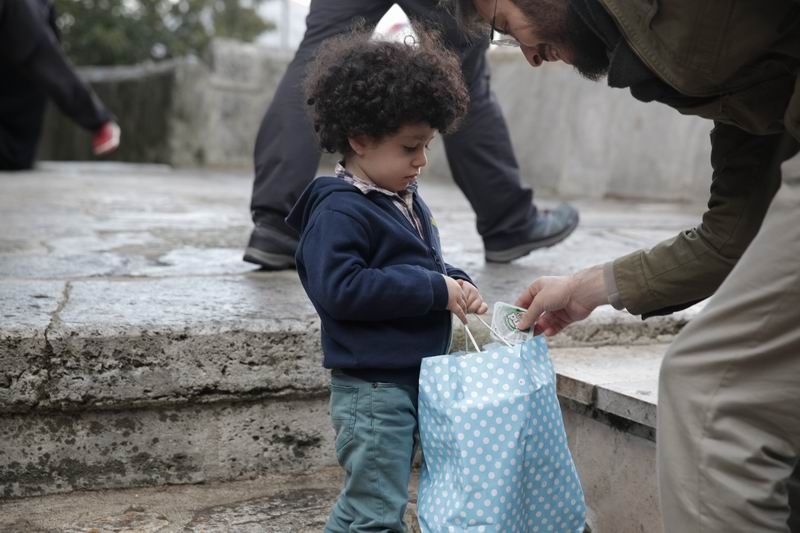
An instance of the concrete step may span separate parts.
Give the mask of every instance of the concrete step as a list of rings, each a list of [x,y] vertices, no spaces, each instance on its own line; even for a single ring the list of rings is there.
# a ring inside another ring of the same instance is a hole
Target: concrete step
[[[17,440],[9,436],[4,442],[5,450],[31,450],[35,445],[47,450],[35,468],[29,460],[24,471],[16,472],[17,495],[75,491],[69,494],[13,499],[0,504],[0,531],[86,531],[111,525],[132,531],[204,531],[268,531],[319,531],[338,489],[340,472],[332,457],[333,444],[325,397],[317,400],[269,399],[220,407],[212,404],[180,410],[159,409],[61,414],[50,418],[37,414],[41,426],[34,428],[30,414],[5,419],[12,429],[18,421]],[[655,479],[655,395],[658,366],[666,345],[651,346],[556,348],[553,352],[568,438],[589,505],[589,519],[596,533],[660,532]],[[213,480],[255,477],[249,481],[222,483]],[[79,522],[70,511],[76,504],[81,511]],[[635,513],[620,513],[623,508],[636,509]],[[37,443],[25,440],[39,434]],[[170,487],[172,483],[199,485]],[[155,485],[161,488],[125,488]],[[163,436],[146,442],[155,433]]]
[[[0,269],[0,497],[13,498],[79,490],[185,483],[203,483],[325,468],[334,464],[327,408],[327,373],[320,367],[319,324],[294,272],[261,273],[239,260],[250,228],[247,211],[251,182],[250,175],[221,172],[174,170],[159,166],[49,164],[34,172],[1,176],[0,191]],[[629,482],[618,456],[637,449],[642,461],[652,456],[656,372],[663,347],[697,311],[697,307],[676,315],[645,321],[605,308],[551,340],[568,427],[582,476],[592,498],[612,504],[606,482],[615,475]],[[696,208],[667,204],[578,202],[582,223],[570,240],[507,265],[485,264],[471,209],[452,183],[423,183],[421,191],[437,216],[448,261],[471,272],[488,302],[512,301],[528,282],[543,274],[568,274],[672,235],[695,222]],[[475,322],[479,340],[488,340],[486,332]],[[605,449],[604,463],[591,452]],[[640,530],[620,526],[616,533]],[[639,495],[648,492],[631,484]]]
[[[78,491],[72,493],[0,502],[0,533],[77,533],[98,532],[137,533],[231,533],[319,533],[323,528],[341,486],[341,470],[337,468],[319,468],[299,475],[267,474],[252,480],[114,490]],[[412,533],[418,533],[415,511],[416,497],[416,473],[411,484],[411,499],[406,518]]]
[[[641,346],[614,346],[554,349],[552,355],[557,372],[557,385],[570,447],[584,489],[593,531],[603,533],[661,533],[656,480],[655,445],[658,372],[667,344]]]

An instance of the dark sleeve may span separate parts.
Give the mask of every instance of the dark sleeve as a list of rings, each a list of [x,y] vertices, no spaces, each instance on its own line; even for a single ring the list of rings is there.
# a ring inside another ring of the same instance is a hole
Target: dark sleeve
[[[22,63],[29,57],[45,37],[48,30],[41,14],[36,11],[37,7],[32,4],[27,0],[0,0],[0,61],[12,65],[18,65]]]
[[[108,111],[90,87],[79,77],[61,48],[56,35],[49,26],[51,14],[47,5],[40,4],[38,0],[0,0],[0,56],[13,65],[17,74],[29,80],[43,91],[66,116],[88,131],[96,131],[105,123],[114,119],[113,115]]]
[[[632,314],[649,315],[675,311],[688,306],[713,294],[734,266],[758,231],[772,199],[780,186],[780,163],[778,155],[784,134],[764,136],[749,134],[735,127],[718,123],[711,135],[712,149],[711,160],[713,171],[710,199],[700,225],[686,230],[648,250],[639,250],[614,261],[613,268],[614,277],[622,304]]]
[[[369,233],[367,228],[347,214],[332,210],[326,210],[319,213],[304,234],[298,256],[305,279],[305,285],[310,297],[336,320],[376,321],[424,315],[433,310],[446,310],[448,298],[444,274],[413,265],[396,265],[379,268],[369,268],[365,261],[369,248]]]
[[[53,5],[52,0],[40,0],[42,3],[45,10],[46,15],[47,23],[51,31],[55,37],[57,41],[61,42],[61,34],[57,24],[57,15],[55,9]]]
[[[475,286],[477,286],[470,277],[462,270],[447,263],[445,263],[445,268],[448,276],[455,279],[460,279],[466,281]]]

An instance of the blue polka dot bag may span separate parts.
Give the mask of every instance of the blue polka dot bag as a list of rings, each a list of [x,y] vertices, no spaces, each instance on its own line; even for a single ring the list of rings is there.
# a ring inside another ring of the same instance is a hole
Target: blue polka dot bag
[[[423,533],[465,532],[508,533],[580,533],[584,530],[586,510],[582,488],[569,450],[556,390],[554,369],[543,337],[530,337],[525,342],[511,346],[493,344],[480,351],[472,338],[476,352],[423,358],[420,378],[419,401],[419,425],[424,460],[420,477],[417,512]]]

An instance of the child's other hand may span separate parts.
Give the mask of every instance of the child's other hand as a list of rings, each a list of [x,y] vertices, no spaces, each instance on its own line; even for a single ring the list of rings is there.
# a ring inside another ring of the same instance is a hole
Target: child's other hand
[[[466,324],[467,320],[466,316],[467,310],[467,300],[465,292],[462,287],[460,282],[448,276],[444,276],[447,285],[448,293],[448,300],[447,309],[456,315],[462,323]]]
[[[466,302],[466,313],[483,315],[488,311],[488,306],[484,301],[477,288],[469,282],[462,280],[457,280],[457,282],[461,287],[464,293]]]

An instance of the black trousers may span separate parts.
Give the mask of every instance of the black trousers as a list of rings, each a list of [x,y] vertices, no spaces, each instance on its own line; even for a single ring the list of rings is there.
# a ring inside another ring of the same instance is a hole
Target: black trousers
[[[21,170],[32,166],[42,126],[46,100],[51,99],[63,113],[83,128],[92,132],[113,118],[91,89],[79,78],[60,47],[54,25],[54,14],[48,0],[0,0],[0,170]]]
[[[469,111],[458,131],[444,137],[445,150],[454,179],[471,204],[477,216],[477,230],[485,239],[525,232],[535,223],[536,209],[532,204],[533,191],[520,183],[519,169],[512,147],[506,123],[490,87],[489,69],[485,57],[489,38],[470,43],[458,32],[453,19],[444,9],[437,8],[435,0],[403,0],[396,2],[411,19],[438,26],[447,45],[458,51],[471,99]],[[395,2],[388,0],[312,0],[305,35],[293,60],[289,66],[262,121],[255,144],[255,179],[251,204],[253,219],[276,226],[284,218],[317,171],[320,159],[319,146],[306,111],[302,88],[305,67],[322,41],[349,30],[356,18],[362,18],[372,28]]]

